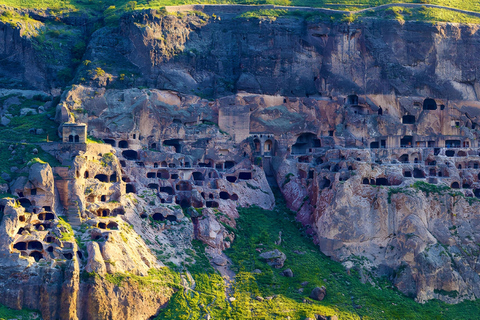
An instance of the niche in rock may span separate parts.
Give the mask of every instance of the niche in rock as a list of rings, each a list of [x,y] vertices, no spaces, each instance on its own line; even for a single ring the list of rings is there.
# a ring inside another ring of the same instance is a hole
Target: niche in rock
[[[26,211],[28,211],[32,205],[32,203],[26,198],[20,198],[18,201],[23,208],[25,208]]]
[[[416,168],[415,168],[413,172],[414,179],[415,178],[425,178],[425,174],[424,174],[423,170]]]
[[[405,124],[415,124],[415,116],[411,115],[404,115],[402,118],[402,123]]]
[[[155,213],[152,215],[152,219],[156,221],[164,221],[165,219],[165,217],[160,213]]]
[[[449,157],[454,157],[455,155],[455,151],[453,150],[447,150],[445,153],[446,156]]]
[[[459,189],[460,187],[458,182],[454,182],[451,184],[451,188],[455,189]]]
[[[107,228],[110,229],[114,230],[118,230],[118,224],[115,222],[112,221],[108,223]]]
[[[157,178],[164,179],[166,180],[169,179],[170,175],[168,171],[169,170],[163,169],[157,171]]]
[[[31,252],[29,256],[34,258],[37,263],[40,259],[44,258],[42,253],[37,251],[32,251],[34,252]]]
[[[180,139],[169,139],[171,140],[166,140],[162,143],[166,146],[173,146],[176,152],[177,153],[181,153],[182,147],[181,142],[182,144],[182,140]]]
[[[109,181],[109,179],[107,175],[103,174],[98,174],[95,176],[95,180],[96,179],[102,182],[108,183]]]
[[[132,150],[126,150],[122,152],[123,157],[128,160],[137,160],[138,158],[138,153],[136,151]]]
[[[134,185],[130,184],[126,184],[126,193],[136,193],[136,189]]]
[[[28,249],[31,250],[41,250],[39,251],[43,250],[43,246],[41,242],[37,241],[30,241],[28,244]]]
[[[124,140],[121,140],[120,142],[119,140],[118,147],[124,149],[129,147],[128,141]]]
[[[167,186],[165,187],[160,187],[160,192],[166,193],[170,195],[174,195],[174,191],[172,187]]]
[[[218,202],[214,201],[206,201],[206,207],[213,208],[215,208],[219,207],[219,206]]]
[[[423,110],[437,110],[437,105],[435,100],[433,99],[428,98],[423,101]]]
[[[159,185],[154,183],[151,183],[146,186],[150,189],[157,191],[158,191]]]
[[[148,172],[147,174],[147,178],[156,178],[156,173],[154,172]]]
[[[111,145],[112,147],[116,147],[116,141],[112,139],[103,139],[104,143]]]
[[[239,179],[242,180],[248,180],[252,179],[252,173],[250,172],[240,172],[238,176]]]
[[[230,195],[226,192],[224,191],[222,191],[219,193],[220,199],[226,200],[230,199]]]
[[[226,176],[226,179],[228,182],[235,183],[237,179],[235,176]]]
[[[230,169],[234,167],[235,166],[235,162],[233,161],[225,161],[225,169]]]
[[[292,147],[292,154],[304,154],[312,148],[316,148],[321,147],[321,145],[320,141],[315,134],[311,133],[303,133],[297,138],[296,142]]]
[[[192,188],[191,184],[187,181],[180,181],[176,186],[176,190],[181,191],[191,191],[192,189]]]
[[[376,185],[381,186],[389,186],[388,179],[384,177],[380,177],[382,178],[377,178],[376,181]]]
[[[18,242],[14,244],[13,248],[17,250],[26,250],[27,248],[27,244],[24,242]]]
[[[192,175],[194,180],[199,181],[205,180],[204,179],[204,175],[200,172],[193,172]]]

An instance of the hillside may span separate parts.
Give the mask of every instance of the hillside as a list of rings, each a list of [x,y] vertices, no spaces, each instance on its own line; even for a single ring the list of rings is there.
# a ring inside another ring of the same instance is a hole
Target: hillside
[[[387,1],[305,1],[202,3],[155,1],[8,1],[0,1],[0,319],[136,320],[159,319],[477,319],[480,311],[480,102],[480,61],[474,58],[480,43],[480,5],[473,0],[394,4]]]

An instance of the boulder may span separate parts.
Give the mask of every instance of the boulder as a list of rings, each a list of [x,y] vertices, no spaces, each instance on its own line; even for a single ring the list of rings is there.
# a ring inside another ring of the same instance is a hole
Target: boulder
[[[217,256],[213,258],[212,261],[215,265],[219,266],[223,266],[227,265],[227,259],[223,258],[225,257],[219,256]]]
[[[282,273],[283,276],[288,277],[294,277],[294,275],[291,269],[287,268],[289,269],[284,270]]]
[[[265,252],[261,254],[260,253],[260,258],[264,259],[270,266],[277,268],[282,268],[286,259],[286,255],[282,252],[277,249],[274,249],[276,250]]]
[[[315,287],[312,291],[309,296],[310,298],[318,301],[322,301],[325,298],[326,294],[326,289],[323,285],[322,287]]]

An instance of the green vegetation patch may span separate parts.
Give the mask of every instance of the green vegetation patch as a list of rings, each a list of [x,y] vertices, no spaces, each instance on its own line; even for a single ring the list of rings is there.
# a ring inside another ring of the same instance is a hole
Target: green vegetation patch
[[[410,8],[399,6],[395,6],[380,10],[368,10],[356,15],[352,15],[353,19],[354,20],[366,18],[375,18],[392,20],[396,20],[400,22],[411,21],[438,22],[447,22],[480,24],[480,18],[475,16],[446,9],[436,8],[429,8],[424,6],[417,8]]]
[[[27,309],[19,310],[14,310],[0,304],[0,320],[11,320],[15,319],[28,320],[39,319],[39,313],[32,310]]]
[[[335,315],[342,319],[475,319],[480,309],[480,302],[465,302],[458,305],[447,305],[438,301],[431,301],[422,305],[405,296],[392,287],[387,281],[379,280],[375,286],[360,283],[358,271],[354,268],[348,274],[342,265],[329,259],[321,253],[311,239],[301,231],[305,229],[296,221],[294,213],[287,209],[284,201],[277,192],[277,206],[272,212],[256,207],[239,209],[240,217],[237,221],[236,237],[231,248],[225,251],[233,263],[232,269],[236,274],[235,281],[231,283],[223,279],[211,269],[204,254],[204,245],[195,240],[196,264],[184,267],[191,272],[196,284],[195,289],[183,289],[174,294],[167,308],[160,313],[157,319],[204,319],[208,313],[214,319],[301,319],[319,314],[328,316]],[[260,259],[258,250],[265,252],[276,249],[282,251],[287,257],[284,267],[280,269],[273,268]],[[327,289],[327,297],[321,302],[311,300],[308,296],[313,288],[324,285]],[[283,277],[280,272],[288,267],[295,273],[293,278]],[[234,301],[226,302],[226,297],[233,297]],[[280,230],[282,234],[282,242],[278,243]],[[254,273],[257,268],[262,273]]]

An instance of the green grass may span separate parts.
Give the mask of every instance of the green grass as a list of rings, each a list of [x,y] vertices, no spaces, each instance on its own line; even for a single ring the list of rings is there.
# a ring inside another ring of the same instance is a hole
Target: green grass
[[[232,268],[237,274],[233,288],[233,296],[236,300],[231,303],[225,303],[225,284],[218,274],[209,268],[205,258],[196,259],[198,265],[185,267],[191,271],[197,285],[195,290],[180,290],[174,295],[167,308],[162,311],[157,319],[200,319],[208,313],[215,319],[284,319],[288,317],[302,320],[315,314],[336,315],[343,319],[476,319],[480,309],[480,302],[464,302],[457,305],[448,305],[439,301],[430,301],[422,305],[407,297],[395,289],[384,279],[376,279],[376,286],[361,283],[358,271],[352,269],[349,275],[340,263],[332,261],[321,253],[311,239],[302,232],[302,226],[295,221],[295,215],[285,207],[284,200],[277,195],[277,206],[272,212],[255,207],[239,209],[240,217],[237,221],[236,238],[231,248],[226,250],[227,255],[231,258],[234,264]],[[283,269],[274,269],[261,260],[256,248],[260,248],[264,251],[278,249],[286,254],[287,258]],[[313,288],[323,285],[327,288],[327,296],[321,303],[307,298]],[[287,268],[291,268],[295,275],[292,279],[283,277],[278,273]],[[195,248],[198,257],[202,255],[203,245],[196,243]],[[277,296],[270,300],[256,301],[256,296],[267,297]],[[274,244],[281,230],[283,242],[279,245]],[[261,269],[261,274],[252,273],[256,269]],[[304,287],[301,282],[308,282]]]
[[[0,320],[5,320],[20,319],[24,320],[39,319],[38,314],[38,313],[31,310],[26,309],[22,310],[16,310],[8,308],[2,305],[0,305]]]
[[[20,169],[37,157],[39,161],[48,162],[52,167],[61,165],[55,158],[41,149],[37,143],[52,141],[59,141],[60,139],[57,134],[58,124],[49,119],[55,115],[55,107],[41,114],[29,114],[24,116],[20,116],[20,110],[23,108],[31,108],[35,106],[43,105],[45,102],[39,98],[33,99],[26,99],[19,96],[20,104],[9,106],[8,111],[12,116],[11,121],[7,126],[0,126],[0,172],[4,172],[10,174],[12,178],[16,178],[19,174],[10,170],[11,167],[16,167]],[[30,129],[43,129],[45,133],[37,135],[29,132]],[[0,98],[0,107],[3,107],[4,101],[13,96],[8,96]],[[13,150],[9,150],[9,146],[13,146]],[[37,149],[38,153],[34,154],[34,149]],[[5,182],[0,177],[0,183]]]
[[[15,7],[34,8],[48,8],[55,9],[58,14],[65,10],[77,11],[81,10],[98,11],[102,12],[113,5],[117,9],[128,10],[150,8],[160,8],[166,6],[175,5],[205,3],[206,4],[245,4],[258,5],[267,4],[331,8],[344,10],[345,9],[352,10],[399,2],[396,0],[338,0],[334,1],[326,0],[150,0],[138,0],[134,6],[133,1],[119,0],[121,1],[107,0],[66,0],[62,1],[52,0],[1,0],[0,3]],[[467,10],[480,12],[480,3],[475,0],[404,0],[403,3],[407,3],[432,4]]]
[[[408,21],[444,22],[448,22],[480,24],[480,18],[474,16],[445,9],[431,8],[424,7],[418,8],[407,8],[399,6],[395,6],[389,8],[377,11],[367,11],[357,15],[353,15],[354,19],[373,18],[396,20],[401,22]]]

